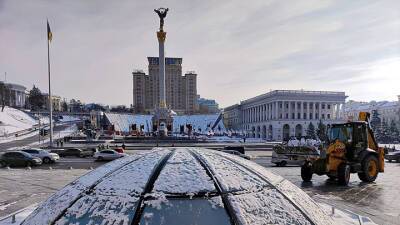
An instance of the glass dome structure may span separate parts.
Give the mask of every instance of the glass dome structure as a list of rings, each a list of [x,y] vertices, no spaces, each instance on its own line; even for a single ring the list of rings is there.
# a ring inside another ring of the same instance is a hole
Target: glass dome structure
[[[248,160],[232,155],[212,150],[195,148],[158,148],[152,151],[128,156],[104,165],[84,175],[57,192],[39,206],[22,224],[90,224],[147,225],[164,224],[183,225],[194,224],[198,225],[253,224],[319,224],[328,225],[334,223],[307,194],[285,179]]]

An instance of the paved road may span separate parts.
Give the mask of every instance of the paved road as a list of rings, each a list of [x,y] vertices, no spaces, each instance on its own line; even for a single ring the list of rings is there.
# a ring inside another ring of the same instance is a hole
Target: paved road
[[[29,144],[40,141],[39,140],[39,136],[38,134],[24,139],[23,139],[0,144],[0,152],[3,151],[8,150],[6,149],[12,148],[29,145]],[[68,127],[72,125],[70,124],[65,124],[61,125],[58,125],[54,126],[53,130],[54,132],[58,132],[64,130]],[[43,138],[48,138],[48,136],[47,136]],[[41,136],[41,140],[43,140],[42,138]],[[37,132],[39,132],[38,130]],[[57,138],[56,136],[55,138]]]
[[[326,176],[320,176],[314,175],[311,183],[303,183],[300,174],[300,167],[293,166],[291,167],[277,167],[270,163],[270,157],[260,157],[254,160],[254,161],[291,181],[310,195],[313,199],[335,205],[340,208],[344,208],[365,216],[369,217],[375,222],[379,224],[400,224],[400,163],[386,163],[385,168],[385,173],[380,173],[375,183],[364,183],[359,180],[357,174],[352,174],[349,186],[340,186],[334,181],[328,180]]]

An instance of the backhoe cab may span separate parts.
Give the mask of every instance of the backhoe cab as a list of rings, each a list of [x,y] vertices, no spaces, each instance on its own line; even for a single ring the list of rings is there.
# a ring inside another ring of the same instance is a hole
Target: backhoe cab
[[[357,173],[360,179],[365,182],[373,182],[377,177],[379,172],[384,172],[384,152],[383,148],[380,148],[376,142],[371,128],[369,124],[369,113],[365,112],[360,112],[359,117],[359,121],[340,124],[335,124],[329,127],[328,132],[328,136],[329,140],[328,147],[324,149],[326,153],[326,157],[322,157],[315,160],[307,160],[301,169],[301,174],[303,181],[311,181],[313,174],[322,175],[326,175],[332,179],[337,179],[340,184],[347,185],[349,181],[351,173]]]

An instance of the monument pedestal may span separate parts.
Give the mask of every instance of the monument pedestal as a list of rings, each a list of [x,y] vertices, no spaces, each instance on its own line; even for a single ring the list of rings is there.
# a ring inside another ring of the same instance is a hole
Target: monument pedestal
[[[152,118],[153,130],[159,131],[158,132],[157,136],[166,136],[168,135],[168,131],[173,131],[173,118],[172,116],[174,115],[173,111],[163,107],[158,107],[154,109],[154,113]]]

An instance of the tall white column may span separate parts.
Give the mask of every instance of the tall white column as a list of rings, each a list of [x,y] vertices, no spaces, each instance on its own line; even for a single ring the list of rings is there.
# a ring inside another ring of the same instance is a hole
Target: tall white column
[[[298,116],[298,112],[297,105],[298,107],[297,102],[296,100],[294,103],[294,119],[297,120],[298,119],[297,114]]]
[[[305,119],[304,116],[304,103],[302,100],[300,103],[300,110],[301,116],[300,114],[300,119]]]
[[[166,32],[162,31],[157,32],[157,35],[159,43],[159,88],[160,92],[159,105],[161,108],[165,108],[166,106],[166,99],[165,80],[165,61],[164,48],[164,44],[166,36]]]
[[[271,107],[271,103],[268,103],[268,120],[271,120],[271,110],[272,112]]]
[[[322,117],[321,113],[322,115],[322,102],[319,102],[319,112],[318,115],[320,120]]]
[[[316,118],[316,102],[313,102],[313,115],[312,119],[315,120]]]

